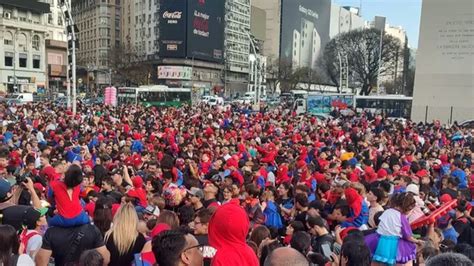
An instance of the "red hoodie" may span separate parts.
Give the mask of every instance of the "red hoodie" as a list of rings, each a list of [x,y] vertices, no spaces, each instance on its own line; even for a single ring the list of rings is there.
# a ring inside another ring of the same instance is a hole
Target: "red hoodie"
[[[233,202],[230,202],[217,208],[216,212],[212,217],[209,224],[209,244],[217,250],[217,251],[211,263],[212,266],[219,266],[223,265],[228,266],[258,266],[259,262],[257,257],[253,250],[246,244],[246,237],[249,230],[249,220],[245,211],[240,206]]]

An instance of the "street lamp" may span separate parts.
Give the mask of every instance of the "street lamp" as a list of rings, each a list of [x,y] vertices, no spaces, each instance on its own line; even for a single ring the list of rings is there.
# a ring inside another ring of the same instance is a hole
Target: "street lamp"
[[[249,33],[250,32],[246,31],[246,34],[249,39],[252,48],[253,54],[252,53],[250,57],[249,55],[249,60],[250,62],[254,62],[254,66],[253,70],[254,74],[254,80],[255,98],[256,96],[255,102],[259,109],[260,103],[260,89],[258,85],[258,81],[257,79],[259,71],[260,63],[260,61],[256,51],[255,45],[252,38]],[[254,58],[253,60],[251,59]]]

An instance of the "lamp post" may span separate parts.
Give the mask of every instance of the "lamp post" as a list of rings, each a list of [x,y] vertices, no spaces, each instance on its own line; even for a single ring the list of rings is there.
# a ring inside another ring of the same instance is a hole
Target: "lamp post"
[[[246,34],[249,39],[249,41],[251,45],[254,57],[255,57],[255,61],[253,70],[254,74],[254,80],[255,98],[256,96],[255,102],[257,105],[259,109],[260,105],[260,89],[258,86],[258,77],[259,71],[258,69],[260,65],[259,58],[256,51],[255,45],[248,31],[246,31]],[[251,58],[248,60],[252,62]]]

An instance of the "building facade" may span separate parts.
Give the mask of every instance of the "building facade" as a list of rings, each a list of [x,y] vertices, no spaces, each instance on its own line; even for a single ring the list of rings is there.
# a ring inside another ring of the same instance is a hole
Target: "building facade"
[[[281,8],[280,4],[281,0],[252,0],[252,6],[254,6],[265,11],[266,15],[265,30],[265,38],[263,46],[263,50],[262,54],[271,59],[275,59],[279,57],[280,47]]]
[[[124,48],[128,50],[131,50],[136,53],[140,60],[154,60],[158,59],[159,45],[159,8],[160,4],[159,0],[122,0],[121,31],[121,42]]]
[[[220,0],[178,0],[174,1],[160,0],[159,17],[159,60],[157,60],[158,82],[173,87],[191,88],[194,94],[217,94],[222,95],[225,91],[226,72],[225,67],[226,63],[224,46],[226,22],[225,18],[226,10],[225,2]],[[184,75],[178,73],[189,73]]]
[[[365,21],[359,14],[360,9],[352,7],[342,7],[336,4],[332,4],[331,9],[330,34],[331,39],[335,37],[339,34],[351,31],[357,29],[361,29],[365,27]]]
[[[39,1],[50,5],[50,13],[45,14],[47,27],[45,47],[46,47],[47,83],[47,93],[65,92],[67,84],[67,35],[65,32],[66,27],[65,26],[63,11],[59,0],[41,0]]]
[[[88,75],[84,77],[89,87],[99,88],[109,83],[111,77],[110,70],[110,62],[112,57],[115,56],[113,50],[121,46],[121,0],[72,0],[72,14],[75,23],[79,29],[77,36],[79,43],[79,48],[76,53],[76,61],[78,71],[84,71]]]
[[[46,50],[45,43],[47,22],[44,15],[49,12],[49,4],[24,0],[1,0],[0,6],[0,91],[7,92],[43,92],[46,86]]]
[[[247,88],[246,84],[248,81],[249,68],[250,36],[251,9],[250,0],[227,0],[225,7],[225,22],[224,49],[225,81],[225,90],[227,95],[236,95],[237,93],[241,95],[245,92]]]

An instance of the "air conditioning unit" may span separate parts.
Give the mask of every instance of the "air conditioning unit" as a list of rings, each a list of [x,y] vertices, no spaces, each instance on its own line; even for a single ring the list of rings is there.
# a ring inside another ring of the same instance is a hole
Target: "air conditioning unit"
[[[11,19],[11,13],[9,12],[4,12],[3,17],[7,19]]]

